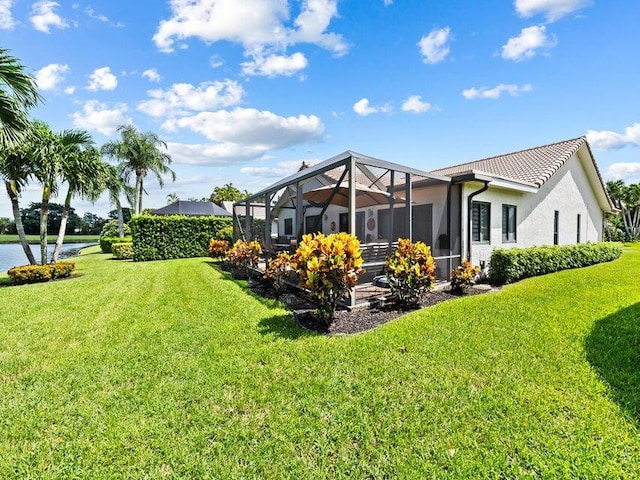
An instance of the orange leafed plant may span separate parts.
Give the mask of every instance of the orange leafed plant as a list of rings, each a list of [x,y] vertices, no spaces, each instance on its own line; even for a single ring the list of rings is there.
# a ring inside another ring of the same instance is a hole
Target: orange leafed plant
[[[321,233],[305,235],[292,260],[292,266],[299,275],[299,284],[310,291],[319,306],[315,314],[329,325],[333,320],[338,301],[346,294],[348,290],[356,285],[358,278],[364,271],[361,267],[363,263],[359,240],[353,235],[342,232],[326,236]]]
[[[292,257],[286,252],[279,252],[277,256],[270,259],[267,263],[266,269],[263,273],[263,277],[271,281],[276,294],[280,295],[284,290],[286,286],[286,280],[292,269]]]
[[[457,268],[453,269],[451,273],[450,286],[452,292],[461,294],[469,287],[475,284],[475,276],[480,273],[480,268],[476,266],[473,266],[469,260],[465,258]]]
[[[230,250],[228,251],[227,256],[230,262],[239,270],[248,271],[249,268],[256,268],[262,251],[261,244],[257,241],[250,241],[238,240]]]
[[[225,257],[229,249],[229,242],[226,240],[219,240],[214,238],[210,240],[208,247],[211,256],[215,259],[219,259]]]
[[[397,251],[386,259],[386,272],[391,288],[392,293],[397,297],[399,303],[406,305],[415,305],[432,287],[435,281],[435,272],[436,266],[429,247],[420,241],[413,243],[408,239],[399,238]]]

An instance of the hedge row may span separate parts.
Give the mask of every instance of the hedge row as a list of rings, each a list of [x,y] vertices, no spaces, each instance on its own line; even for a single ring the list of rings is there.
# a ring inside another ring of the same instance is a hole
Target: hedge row
[[[112,245],[116,243],[132,243],[132,236],[126,237],[120,237],[116,236],[114,237],[100,237],[100,247],[103,253],[112,253]]]
[[[49,281],[55,279],[69,277],[75,268],[75,262],[60,262],[52,264],[42,265],[29,265],[14,267],[7,271],[9,276],[15,284],[24,284]]]
[[[189,217],[177,215],[169,216],[142,215],[132,219],[131,224],[133,239],[133,261],[142,261],[209,256],[208,245],[211,237],[216,237],[217,233],[224,228],[232,225],[232,219],[223,217]]]
[[[533,247],[522,249],[517,248],[507,249],[497,249],[493,250],[490,261],[489,276],[492,283],[497,284],[503,284],[513,282],[521,279],[545,274],[567,269],[578,268],[617,259],[622,254],[622,246],[618,243],[586,243],[576,245]]]
[[[130,242],[125,242],[121,243],[112,243],[111,248],[114,258],[121,260],[130,259],[134,258],[133,257],[133,244]]]

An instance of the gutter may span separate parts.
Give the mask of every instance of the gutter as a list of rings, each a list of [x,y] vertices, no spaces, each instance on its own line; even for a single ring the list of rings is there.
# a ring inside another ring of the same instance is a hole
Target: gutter
[[[467,240],[467,259],[471,262],[472,250],[472,216],[471,214],[473,198],[487,190],[492,180],[492,178],[486,175],[478,174],[473,172],[469,172],[452,178],[454,183],[460,183],[474,181],[484,183],[483,187],[476,191],[469,194],[467,198]]]

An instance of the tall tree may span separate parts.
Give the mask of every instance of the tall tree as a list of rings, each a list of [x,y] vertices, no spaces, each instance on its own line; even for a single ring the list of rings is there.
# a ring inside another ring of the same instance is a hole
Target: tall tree
[[[26,73],[24,66],[20,64],[19,60],[9,54],[8,50],[0,48],[0,143],[4,146],[10,145],[18,141],[28,128],[29,121],[27,111],[38,104],[43,99],[38,92],[35,80],[30,74]]]
[[[247,190],[243,191],[240,190],[231,183],[229,183],[222,186],[216,186],[213,191],[209,198],[210,201],[218,205],[223,207],[222,202],[227,201],[237,202],[251,195]]]
[[[607,190],[614,204],[619,211],[622,219],[626,238],[632,241],[640,238],[640,184],[635,184],[627,185],[621,180],[607,182]]]
[[[105,176],[106,187],[109,193],[110,202],[116,207],[116,216],[118,223],[118,234],[120,238],[124,237],[124,225],[125,221],[124,212],[128,210],[128,220],[131,216],[129,208],[123,208],[121,202],[121,197],[123,193],[132,205],[133,201],[134,189],[126,183],[115,166],[111,165],[107,165]],[[108,218],[112,218],[111,211]]]
[[[171,156],[166,151],[168,145],[153,132],[140,132],[132,125],[121,125],[118,129],[121,136],[121,140],[105,143],[102,148],[102,154],[119,161],[118,168],[123,178],[128,182],[132,175],[135,176],[135,189],[134,212],[139,215],[142,211],[142,195],[144,191],[143,182],[147,175],[154,174],[161,188],[165,185],[163,175],[169,174],[174,182],[176,177],[175,172],[168,167],[172,162]]]
[[[171,204],[179,201],[180,200],[177,194],[176,193],[172,193],[167,195],[167,204]]]
[[[29,121],[27,111],[38,104],[43,99],[38,92],[34,78],[26,72],[24,68],[17,59],[9,54],[8,50],[0,48],[0,177],[4,181],[6,190],[11,202],[16,229],[20,242],[29,262],[35,264],[35,258],[28,244],[21,220],[19,204],[21,189],[28,180],[30,173],[28,162],[19,150],[15,150],[16,144],[29,128]]]
[[[100,152],[92,146],[93,140],[88,132],[80,130],[67,130],[60,135],[63,147],[60,172],[62,180],[66,182],[68,187],[58,236],[51,260],[54,264],[59,256],[63,244],[67,221],[71,207],[71,200],[75,196],[95,202],[106,188],[106,165],[101,159]]]

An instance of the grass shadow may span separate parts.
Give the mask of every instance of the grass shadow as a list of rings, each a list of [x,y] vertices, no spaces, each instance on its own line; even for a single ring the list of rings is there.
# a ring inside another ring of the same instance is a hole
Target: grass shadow
[[[596,322],[585,341],[585,348],[588,361],[596,370],[604,381],[609,385],[613,399],[630,415],[640,429],[640,302],[623,309]]]

